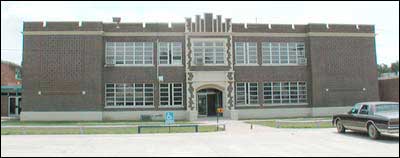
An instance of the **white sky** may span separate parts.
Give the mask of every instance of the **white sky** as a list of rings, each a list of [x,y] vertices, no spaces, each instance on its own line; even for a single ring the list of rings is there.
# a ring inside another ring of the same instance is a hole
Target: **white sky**
[[[399,2],[235,2],[145,2],[5,2],[1,1],[1,59],[11,61],[20,65],[22,58],[22,31],[23,21],[95,21],[112,22],[112,17],[117,16],[122,18],[122,22],[184,22],[184,17],[192,17],[192,20],[197,13],[203,16],[204,12],[209,12],[215,15],[222,15],[222,18],[232,18],[232,22],[237,23],[255,23],[257,18],[257,23],[305,24],[310,23],[366,24],[374,24],[377,33],[376,40],[377,62],[382,63],[389,64],[399,59]]]

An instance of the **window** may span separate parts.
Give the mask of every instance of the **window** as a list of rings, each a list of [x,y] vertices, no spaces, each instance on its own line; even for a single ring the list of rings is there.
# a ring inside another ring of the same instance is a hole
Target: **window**
[[[305,64],[306,62],[304,47],[304,43],[300,42],[279,43],[277,42],[263,42],[262,45],[262,62],[267,65],[270,64],[283,64],[281,65],[288,64]]]
[[[152,65],[153,63],[153,43],[151,42],[106,42],[106,64],[113,65]]]
[[[359,114],[361,114],[368,115],[369,111],[369,105],[363,105],[360,110]]]
[[[235,42],[235,60],[236,64],[257,64],[257,43],[255,42]]]
[[[355,104],[351,111],[352,114],[358,114],[359,109],[361,106],[361,104]]]
[[[160,106],[166,107],[167,106],[182,106],[183,100],[182,84],[180,83],[169,83],[167,84],[160,84]]]
[[[263,90],[264,104],[292,104],[307,103],[307,97],[306,82],[269,82],[263,84]]]
[[[153,88],[153,84],[139,84],[127,83],[129,84],[123,83],[116,83],[118,84],[108,83],[110,84],[106,84],[106,99],[105,97],[107,107],[130,107],[149,106],[153,106],[153,93],[154,89]]]
[[[223,41],[195,41],[192,43],[193,59],[193,63],[194,65],[198,65],[209,64],[207,65],[214,64],[225,64],[225,45]]]
[[[375,108],[377,109],[375,110],[378,114],[378,112],[395,112],[397,111],[398,113],[399,109],[399,104],[378,104],[378,106],[377,104]]]
[[[236,104],[258,104],[258,83],[236,83]]]
[[[159,45],[158,53],[159,55],[159,64],[164,64],[181,65],[182,63],[182,44],[179,42],[160,42]]]

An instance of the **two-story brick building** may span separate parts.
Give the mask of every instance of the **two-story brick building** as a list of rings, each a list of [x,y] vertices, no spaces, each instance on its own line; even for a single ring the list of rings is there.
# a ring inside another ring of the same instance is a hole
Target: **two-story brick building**
[[[223,19],[219,14],[214,18],[211,13],[205,13],[203,19],[197,14],[194,19],[188,18],[182,23],[123,23],[116,17],[112,23],[97,22],[24,22],[24,36],[23,45],[24,56],[23,69],[24,107],[21,120],[130,120],[139,119],[142,114],[162,114],[166,111],[174,111],[178,120],[195,120],[200,117],[214,116],[216,107],[224,108],[223,117],[234,119],[305,116],[321,116],[345,111],[356,102],[362,101],[379,100],[376,61],[374,25],[316,24],[295,25],[279,24],[251,24],[233,23],[230,18]]]

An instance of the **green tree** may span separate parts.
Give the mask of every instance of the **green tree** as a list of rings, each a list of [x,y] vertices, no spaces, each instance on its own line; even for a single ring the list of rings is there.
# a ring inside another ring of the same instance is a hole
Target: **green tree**
[[[392,63],[390,68],[392,72],[399,72],[399,61]]]
[[[391,69],[387,66],[389,65],[383,64],[379,64],[381,65],[377,65],[378,68],[378,72],[379,76],[383,73],[387,73],[391,72]]]

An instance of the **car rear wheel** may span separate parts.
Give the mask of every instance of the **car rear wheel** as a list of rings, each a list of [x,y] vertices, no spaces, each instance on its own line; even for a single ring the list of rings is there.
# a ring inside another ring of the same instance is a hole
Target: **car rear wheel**
[[[336,121],[336,127],[338,132],[341,133],[345,133],[346,130],[341,120],[339,119],[337,120]]]
[[[369,137],[371,137],[373,139],[378,139],[380,137],[380,133],[373,124],[370,124],[368,127],[368,133]]]

